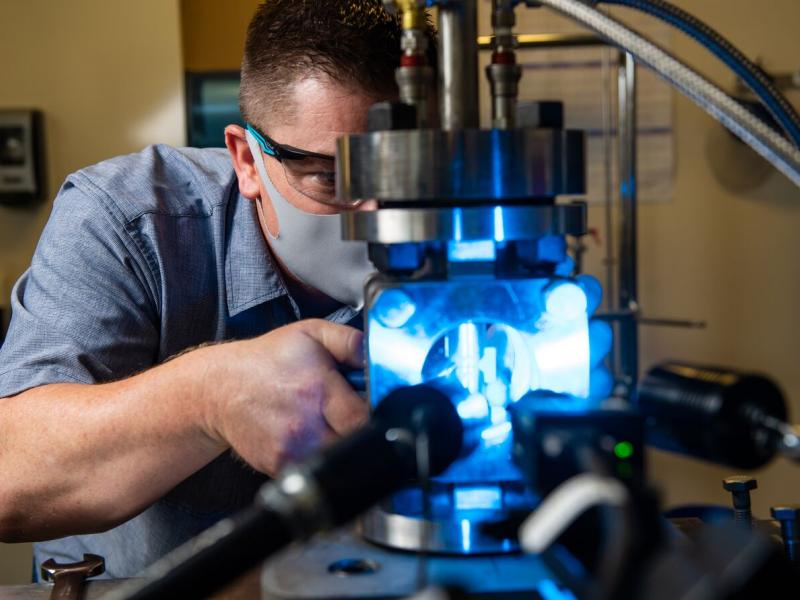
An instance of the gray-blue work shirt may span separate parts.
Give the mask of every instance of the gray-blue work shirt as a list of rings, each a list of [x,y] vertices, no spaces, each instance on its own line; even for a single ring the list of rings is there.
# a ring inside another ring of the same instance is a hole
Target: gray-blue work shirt
[[[108,160],[70,175],[60,191],[29,268],[12,291],[12,318],[7,337],[0,351],[0,399],[45,384],[72,382],[88,384],[120,379],[160,363],[183,350],[210,341],[254,337],[301,317],[272,261],[251,202],[241,197],[228,153],[219,149],[180,149],[159,145],[135,154]],[[250,503],[265,478],[226,453],[184,481],[137,517],[104,533],[72,537],[36,544],[34,553],[37,564],[51,556],[60,562],[79,561],[85,551],[105,556],[107,577],[130,577],[161,556],[230,513]],[[347,323],[358,315],[345,306],[327,318]]]

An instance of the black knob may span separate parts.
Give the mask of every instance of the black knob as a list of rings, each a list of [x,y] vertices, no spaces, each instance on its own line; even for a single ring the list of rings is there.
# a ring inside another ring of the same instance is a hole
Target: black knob
[[[781,527],[781,534],[783,539],[786,556],[793,564],[800,564],[800,553],[798,552],[800,543],[798,527],[798,519],[800,519],[800,505],[785,505],[771,508],[771,513],[773,518],[778,521]]]
[[[745,476],[732,476],[723,480],[723,485],[724,489],[730,492],[733,500],[734,514],[735,521],[748,526],[752,523],[750,491],[757,488],[757,480],[751,477]]]

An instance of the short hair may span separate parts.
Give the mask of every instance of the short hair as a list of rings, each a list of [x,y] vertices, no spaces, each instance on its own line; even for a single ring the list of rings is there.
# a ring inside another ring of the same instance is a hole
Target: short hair
[[[287,100],[293,84],[303,76],[326,75],[336,82],[379,98],[396,97],[395,70],[400,61],[401,24],[398,16],[388,13],[380,0],[265,0],[258,8],[248,28],[241,71],[240,112],[247,122],[262,123],[266,116]],[[436,43],[434,28],[428,22],[427,28],[429,42],[428,59],[435,66]]]

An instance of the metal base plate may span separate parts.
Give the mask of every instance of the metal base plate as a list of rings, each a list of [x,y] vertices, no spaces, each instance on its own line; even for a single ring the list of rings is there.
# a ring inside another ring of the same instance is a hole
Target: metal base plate
[[[415,594],[418,590],[419,556],[411,553],[395,552],[371,545],[350,531],[340,531],[318,538],[303,546],[291,548],[266,564],[262,573],[262,596],[265,600],[354,599],[366,599],[373,600],[403,598]],[[540,583],[552,579],[548,571],[537,557],[528,555],[516,555],[469,557],[445,557],[433,555],[427,559],[427,584],[432,585],[457,585],[466,591],[470,598],[519,599],[531,600],[540,597],[535,590]],[[375,572],[348,575],[331,571],[331,566],[344,560],[355,561],[348,564],[371,564]]]
[[[372,542],[395,549],[415,552],[420,550],[421,541],[427,537],[427,547],[429,551],[447,554],[463,555],[500,554],[517,552],[519,548],[516,541],[508,539],[498,539],[482,535],[479,526],[467,520],[430,521],[397,514],[391,514],[377,508],[364,515],[360,522],[360,528],[365,538]]]

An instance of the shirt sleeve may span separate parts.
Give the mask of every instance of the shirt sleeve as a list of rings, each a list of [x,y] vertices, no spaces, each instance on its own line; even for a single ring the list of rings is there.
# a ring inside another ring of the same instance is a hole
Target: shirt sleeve
[[[144,256],[128,234],[124,220],[110,209],[110,203],[94,191],[83,190],[68,179],[57,196],[52,213],[38,244],[30,267],[13,288],[11,301],[12,317],[7,336],[0,350],[0,399],[44,384],[70,382],[91,383],[118,379],[152,366],[157,361],[159,338],[157,294],[151,270]]]

